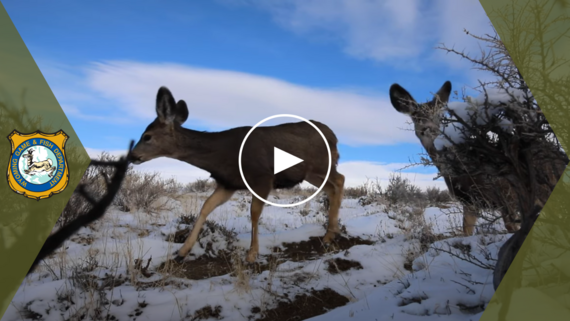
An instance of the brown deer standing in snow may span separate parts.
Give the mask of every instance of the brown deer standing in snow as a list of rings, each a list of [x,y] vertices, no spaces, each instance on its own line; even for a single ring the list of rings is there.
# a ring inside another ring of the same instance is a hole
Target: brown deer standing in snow
[[[499,209],[506,229],[510,232],[516,232],[520,227],[520,223],[516,222],[520,215],[519,210],[520,200],[517,193],[509,182],[509,176],[498,176],[491,179],[488,174],[483,171],[477,174],[472,173],[451,177],[444,176],[445,182],[451,194],[463,204],[463,232],[468,235],[472,235],[481,208],[493,209]],[[441,173],[443,164],[437,158],[447,151],[437,151],[433,143],[440,132],[440,120],[439,115],[442,108],[448,102],[452,88],[451,83],[446,81],[431,101],[421,104],[417,103],[413,97],[403,88],[397,84],[393,84],[390,88],[390,97],[393,107],[398,111],[411,117],[416,135],[432,160]],[[538,184],[534,202],[540,207],[544,206],[567,163],[565,157],[552,162],[537,163],[534,170],[542,175],[543,181]],[[491,189],[490,184],[494,184]]]
[[[444,177],[450,193],[463,203],[463,232],[469,235],[473,233],[479,210],[484,209],[499,210],[507,230],[513,233],[501,247],[494,270],[493,285],[496,290],[529,233],[565,169],[568,163],[568,157],[554,141],[547,141],[549,131],[545,130],[546,119],[533,121],[532,117],[522,117],[530,114],[516,114],[534,105],[530,104],[514,106],[511,111],[516,118],[517,132],[504,141],[500,149],[496,150],[487,144],[488,150],[482,152],[483,162],[473,158],[474,163],[469,165],[469,170],[463,174],[451,177]],[[431,101],[419,105],[406,90],[397,84],[393,84],[390,89],[391,103],[396,110],[411,117],[416,135],[440,172],[450,167],[460,168],[467,165],[462,160],[472,161],[463,157],[456,157],[451,149],[437,150],[434,143],[440,133],[441,113],[443,106],[447,104],[451,91],[451,83],[446,81]],[[489,135],[484,131],[474,135]],[[520,218],[520,224],[515,224],[515,218]],[[493,163],[492,157],[497,157],[497,163]],[[526,140],[521,139],[522,134],[526,136]],[[477,157],[475,153],[468,157]],[[481,146],[470,147],[479,149]]]
[[[440,131],[440,125],[436,112],[442,108],[448,101],[452,90],[451,83],[446,81],[431,101],[419,105],[412,96],[403,88],[397,84],[392,85],[389,92],[392,105],[397,111],[410,116],[414,125],[415,134],[436,166],[441,172],[441,164],[437,163],[438,152],[433,144]],[[500,203],[504,203],[504,199],[499,200],[498,197],[505,198],[512,203],[515,199],[509,195],[513,192],[508,189],[508,184],[504,184],[504,195],[498,195],[493,191],[486,192],[486,189],[482,187],[487,179],[486,175],[464,175],[455,177],[444,177],[445,182],[451,194],[463,203],[463,232],[468,235],[472,235],[476,224],[479,212],[478,206],[484,203],[490,202],[498,208]],[[510,232],[516,231],[519,225],[515,222],[517,213],[512,213],[513,206],[502,206],[501,210],[505,228]]]
[[[56,168],[53,164],[52,160],[48,158],[47,160],[37,162],[33,162],[33,154],[34,150],[30,147],[27,154],[23,154],[22,157],[26,159],[28,168],[24,170],[24,173],[33,176],[38,173],[47,172],[49,177],[51,178]]]
[[[131,153],[131,163],[138,164],[160,157],[166,157],[183,161],[209,172],[217,184],[215,191],[204,203],[192,231],[178,252],[176,260],[180,261],[190,252],[207,217],[213,210],[227,201],[236,191],[247,189],[241,176],[238,165],[238,157],[241,144],[251,127],[240,127],[218,132],[203,132],[184,128],[180,126],[187,120],[189,113],[186,103],[182,100],[176,102],[171,93],[166,87],[161,87],[158,92],[156,102],[157,117],[146,129]],[[273,189],[291,188],[304,181],[318,187],[322,185],[327,174],[329,162],[327,148],[321,136],[313,127],[305,122],[299,122],[256,128],[249,136],[242,150],[242,169],[248,184],[259,197],[266,198]],[[339,156],[336,136],[328,126],[311,120],[325,136],[331,152],[332,160],[330,173],[323,189],[330,200],[328,228],[323,241],[327,246],[339,232],[338,216],[344,189],[344,176],[336,171]],[[252,195],[250,212],[252,225],[251,244],[246,258],[247,262],[254,262],[259,251],[258,234],[258,221],[264,206],[263,201]],[[274,146],[304,160],[302,162],[274,175]]]

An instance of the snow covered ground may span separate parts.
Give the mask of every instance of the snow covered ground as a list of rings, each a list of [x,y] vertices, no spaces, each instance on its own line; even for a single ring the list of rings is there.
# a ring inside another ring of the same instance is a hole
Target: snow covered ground
[[[172,253],[181,245],[168,237],[190,225],[184,225],[183,215],[196,214],[207,195],[193,193],[177,200],[169,200],[175,209],[152,215],[140,212],[124,213],[112,208],[101,221],[83,229],[58,252],[23,282],[2,320],[79,320],[143,320],[284,320],[296,315],[313,320],[478,320],[493,294],[491,266],[507,235],[487,233],[468,237],[456,237],[455,232],[460,228],[461,214],[453,207],[443,209],[430,207],[412,216],[403,214],[404,210],[388,210],[384,205],[372,204],[363,206],[355,199],[344,199],[340,214],[341,223],[345,228],[338,246],[323,253],[313,245],[324,235],[326,218],[321,204],[315,199],[303,206],[288,208],[266,206],[260,221],[260,255],[256,266],[247,266],[243,260],[250,241],[249,194],[238,194],[210,215],[211,224],[204,229],[200,242],[182,265],[169,261]],[[236,240],[229,234],[222,227],[236,231]]]

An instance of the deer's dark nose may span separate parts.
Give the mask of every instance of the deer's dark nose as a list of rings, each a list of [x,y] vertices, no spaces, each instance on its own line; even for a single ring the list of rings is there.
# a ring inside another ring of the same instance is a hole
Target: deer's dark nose
[[[142,163],[142,157],[137,155],[131,154],[128,160],[130,162],[134,164],[138,164]]]

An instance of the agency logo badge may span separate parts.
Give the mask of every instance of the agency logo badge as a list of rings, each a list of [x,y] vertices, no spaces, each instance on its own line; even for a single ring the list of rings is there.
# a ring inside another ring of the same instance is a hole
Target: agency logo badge
[[[7,176],[8,183],[13,191],[26,197],[38,200],[45,199],[63,191],[67,187],[69,180],[69,171],[65,153],[65,144],[69,136],[61,130],[55,133],[49,134],[38,131],[28,134],[23,134],[15,130],[7,137],[11,144],[11,153],[8,167]]]

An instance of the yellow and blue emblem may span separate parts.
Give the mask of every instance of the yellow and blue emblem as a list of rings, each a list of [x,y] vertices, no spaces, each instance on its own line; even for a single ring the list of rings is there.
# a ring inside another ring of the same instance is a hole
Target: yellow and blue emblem
[[[8,183],[13,191],[26,197],[38,200],[48,198],[63,191],[67,187],[69,180],[69,171],[65,153],[65,144],[69,136],[61,130],[55,133],[48,134],[38,131],[28,134],[23,134],[15,130],[7,137],[11,144],[11,153],[8,167],[7,176]]]

